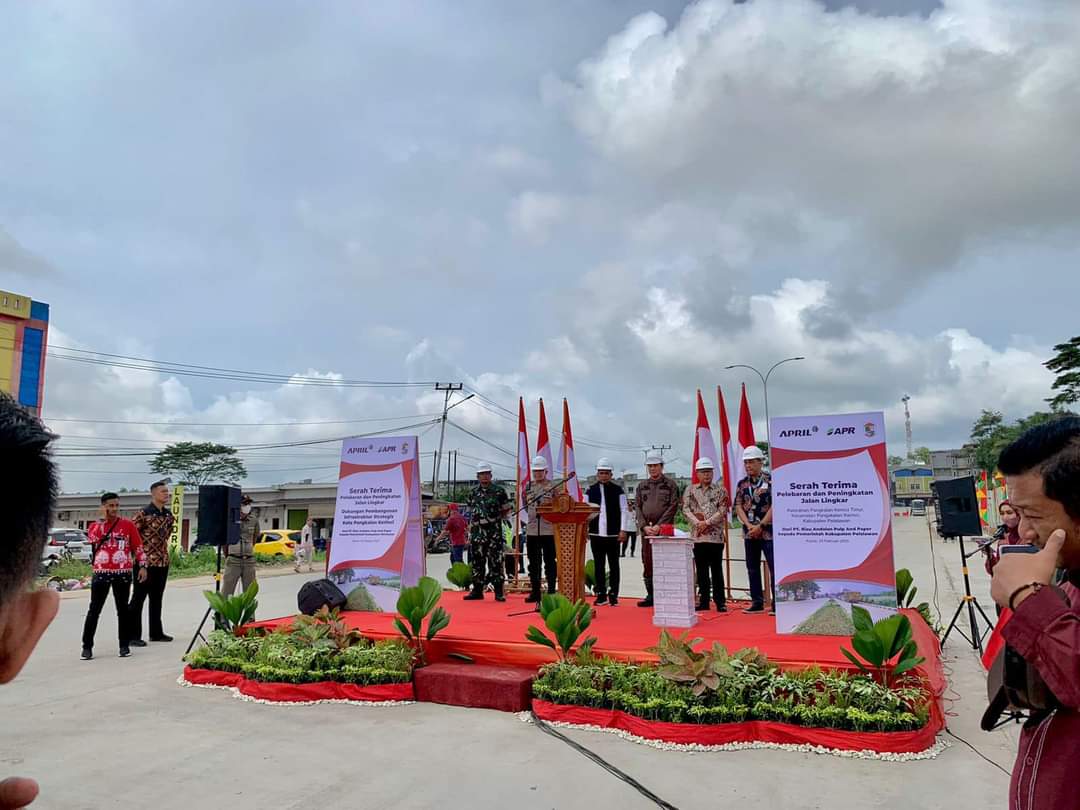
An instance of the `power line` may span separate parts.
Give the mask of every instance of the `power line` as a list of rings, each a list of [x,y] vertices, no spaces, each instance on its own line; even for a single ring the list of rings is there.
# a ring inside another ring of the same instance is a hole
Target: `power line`
[[[150,426],[193,427],[276,427],[344,424],[389,421],[402,419],[436,417],[439,413],[426,413],[396,416],[333,420],[277,422],[197,422],[87,419],[71,417],[48,417],[43,420],[47,423],[56,422],[70,422],[86,424],[130,425]]]
[[[511,457],[516,457],[515,453],[503,448],[465,428],[451,420],[447,419],[446,422],[461,431],[481,442]]]

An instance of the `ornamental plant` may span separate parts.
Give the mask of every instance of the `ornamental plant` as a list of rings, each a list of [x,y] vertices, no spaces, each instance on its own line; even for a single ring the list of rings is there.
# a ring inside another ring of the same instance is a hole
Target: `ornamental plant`
[[[394,621],[394,625],[413,647],[417,658],[421,665],[426,664],[425,642],[430,641],[450,624],[450,616],[442,607],[437,605],[442,593],[442,588],[435,579],[426,576],[421,578],[416,586],[402,588],[396,607],[399,615]],[[428,618],[426,632],[423,628],[424,618]]]
[[[227,597],[220,593],[207,590],[202,592],[215,613],[215,625],[220,629],[236,633],[240,627],[253,620],[258,603],[256,598],[259,590],[258,582],[254,581],[242,594]]]
[[[689,686],[694,696],[699,697],[708,690],[713,691],[720,689],[722,681],[737,680],[740,673],[765,668],[768,660],[754,648],[747,648],[732,655],[719,642],[714,642],[711,649],[699,652],[693,648],[702,642],[701,637],[687,641],[688,632],[676,638],[663,628],[658,644],[646,651],[658,655],[660,662],[657,673],[668,680]]]
[[[917,646],[912,637],[910,620],[904,614],[895,614],[874,622],[868,610],[852,604],[852,617],[856,630],[850,641],[858,657],[846,648],[841,648],[844,655],[864,672],[880,677],[882,683],[888,686],[898,675],[913,669],[926,659],[917,655]]]
[[[364,642],[364,637],[358,629],[350,628],[341,617],[339,608],[331,609],[325,605],[311,616],[301,614],[297,615],[292,624],[292,633],[314,648],[340,651]]]
[[[896,590],[899,607],[912,607],[918,590],[914,585],[912,576],[909,570],[905,568],[896,571]],[[923,601],[914,607],[934,633],[940,636],[940,627],[935,625],[927,602]]]
[[[550,648],[558,653],[560,661],[566,662],[573,647],[591,624],[593,612],[582,599],[573,604],[566,596],[557,593],[543,595],[540,605],[540,613],[545,625],[554,637],[549,637],[540,629],[533,625],[529,626],[526,635],[527,640]],[[581,646],[590,649],[597,640],[594,636],[584,639]]]
[[[447,573],[447,580],[452,584],[462,589],[467,589],[471,586],[472,568],[470,564],[462,562],[456,562],[450,568]]]

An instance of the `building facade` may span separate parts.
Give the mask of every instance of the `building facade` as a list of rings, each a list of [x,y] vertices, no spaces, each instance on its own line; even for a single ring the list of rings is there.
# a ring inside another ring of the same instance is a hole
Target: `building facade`
[[[967,447],[956,449],[940,450],[931,452],[931,466],[934,479],[947,479],[979,475],[971,448]]]
[[[929,466],[918,464],[903,464],[890,468],[890,486],[893,504],[910,505],[912,500],[919,499],[929,501],[933,499],[932,484],[934,480],[933,470]]]
[[[47,304],[32,300],[26,296],[0,290],[0,390],[8,394],[36,415],[40,417],[43,403],[45,361],[48,336],[49,308]]]

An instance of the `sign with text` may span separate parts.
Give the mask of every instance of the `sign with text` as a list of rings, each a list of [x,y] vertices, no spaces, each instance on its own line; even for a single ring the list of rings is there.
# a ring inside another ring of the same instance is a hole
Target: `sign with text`
[[[426,573],[421,522],[421,501],[417,436],[399,437],[353,438],[343,441],[333,532],[328,561],[328,575],[348,597],[351,609],[393,612],[402,586],[413,586]]]
[[[183,485],[175,485],[172,490],[170,502],[170,510],[174,520],[169,540],[169,548],[180,548],[182,536],[183,512],[184,496],[185,490]]]
[[[890,497],[883,412],[820,416],[775,418],[770,421],[777,628],[778,633],[850,635],[854,632],[851,617],[852,604],[866,608],[876,621],[897,609],[892,541]]]

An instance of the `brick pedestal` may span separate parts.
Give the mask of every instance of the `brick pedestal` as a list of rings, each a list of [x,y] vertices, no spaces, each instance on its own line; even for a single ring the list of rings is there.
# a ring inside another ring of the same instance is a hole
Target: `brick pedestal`
[[[687,539],[654,537],[652,541],[654,605],[653,622],[654,626],[690,628],[699,621],[695,609],[693,547],[693,542]]]

